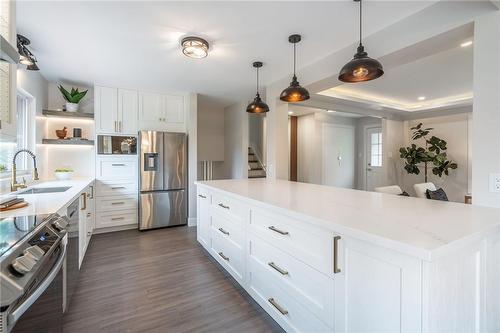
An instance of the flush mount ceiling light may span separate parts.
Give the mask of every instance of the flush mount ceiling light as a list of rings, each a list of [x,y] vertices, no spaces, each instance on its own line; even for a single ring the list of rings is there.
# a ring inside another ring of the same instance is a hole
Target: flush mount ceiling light
[[[357,51],[352,60],[347,63],[341,70],[338,79],[343,82],[352,83],[363,82],[373,80],[378,78],[384,74],[383,65],[378,61],[369,57],[362,44],[362,0],[354,0],[355,2],[359,2],[359,34],[359,43]]]
[[[256,68],[256,96],[252,102],[247,106],[246,112],[251,113],[257,114],[269,112],[269,108],[267,104],[261,100],[259,93],[259,68],[263,66],[263,62],[257,61],[253,63],[253,67]]]
[[[426,97],[424,96],[419,96],[418,99],[420,101],[422,101],[426,99]]]
[[[30,45],[30,40],[22,35],[18,34],[17,37],[17,44],[19,56],[19,62],[24,65],[27,65],[27,70],[39,70],[38,66],[36,64],[37,61],[35,56],[32,53],[27,47],[27,45]]]
[[[199,37],[189,36],[181,40],[182,51],[185,56],[192,58],[197,58],[195,59],[205,58],[208,54],[209,47],[209,43],[204,39]]]
[[[293,72],[293,77],[289,87],[282,91],[280,95],[280,100],[287,102],[298,102],[306,100],[310,98],[309,92],[305,88],[301,87],[297,79],[296,74],[296,44],[301,41],[301,36],[297,34],[289,36],[288,41],[293,44],[294,55],[293,60],[294,58],[293,65],[294,63]]]

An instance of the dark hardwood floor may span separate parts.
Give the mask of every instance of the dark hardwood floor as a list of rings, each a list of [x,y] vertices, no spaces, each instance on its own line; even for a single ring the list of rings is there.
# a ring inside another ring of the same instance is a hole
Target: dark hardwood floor
[[[65,315],[64,326],[64,333],[81,332],[180,332],[282,332],[278,325],[210,259],[196,240],[196,228],[179,227],[143,232],[133,230],[97,235],[93,236],[81,269],[78,285],[71,301],[69,312]]]

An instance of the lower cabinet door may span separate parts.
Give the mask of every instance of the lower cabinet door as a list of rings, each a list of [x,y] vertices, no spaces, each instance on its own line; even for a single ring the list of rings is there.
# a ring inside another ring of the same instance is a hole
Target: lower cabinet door
[[[328,326],[311,312],[302,304],[295,300],[284,286],[278,283],[271,277],[270,273],[265,266],[251,256],[248,260],[248,282],[247,289],[250,294],[278,323],[282,327],[288,332],[305,332],[310,333],[333,332],[333,328]]]
[[[208,250],[210,249],[210,210],[209,212],[210,206],[210,199],[208,193],[203,192],[199,191],[197,201],[197,215],[198,219],[197,224],[197,238],[198,242]]]
[[[338,244],[338,267],[341,271],[334,275],[335,285],[335,332],[421,332],[422,305],[421,298],[422,291],[421,284],[421,260],[350,238],[342,236]]]

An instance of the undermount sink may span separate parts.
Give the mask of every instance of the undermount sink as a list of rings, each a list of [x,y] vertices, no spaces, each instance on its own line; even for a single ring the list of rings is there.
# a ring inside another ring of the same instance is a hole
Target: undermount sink
[[[36,194],[49,193],[64,192],[71,188],[72,187],[47,187],[43,188],[42,187],[38,188],[32,188],[18,193],[19,195],[28,194]]]

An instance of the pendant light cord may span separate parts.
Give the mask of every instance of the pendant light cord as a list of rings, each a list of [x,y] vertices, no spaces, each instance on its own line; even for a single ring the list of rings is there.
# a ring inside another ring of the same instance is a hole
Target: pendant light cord
[[[259,69],[257,66],[257,72],[256,74],[257,82],[256,86],[257,90],[257,96],[259,93]]]
[[[359,0],[360,7],[359,14],[359,44],[361,47],[362,43],[362,0]]]
[[[293,44],[294,50],[294,68],[293,66],[294,70],[293,70],[294,72],[294,78],[296,75],[296,43]]]

